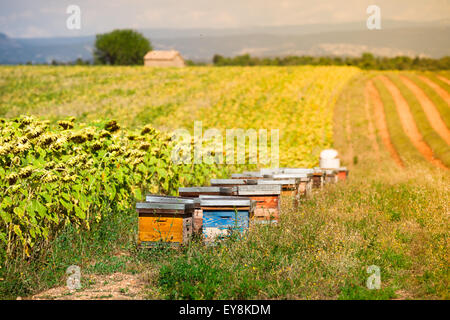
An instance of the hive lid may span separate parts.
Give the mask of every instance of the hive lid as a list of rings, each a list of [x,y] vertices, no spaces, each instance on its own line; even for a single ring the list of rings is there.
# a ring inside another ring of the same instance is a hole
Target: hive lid
[[[227,187],[211,186],[208,186],[204,187],[180,187],[179,189],[179,193],[199,193],[203,192],[208,193],[219,193],[230,194],[234,191],[235,191],[234,187]]]
[[[139,202],[137,203],[136,204],[136,209],[161,210],[186,210],[195,208],[193,203],[167,203],[147,202]]]
[[[275,185],[271,184],[273,185],[247,185],[237,186],[238,190],[237,191],[238,195],[277,195],[281,194],[281,185]]]
[[[293,173],[289,174],[277,174],[271,175],[270,179],[271,178],[276,179],[289,179],[306,178],[312,176],[312,173]]]
[[[211,179],[210,181],[211,185],[235,185],[244,184],[242,185],[249,184],[256,184],[255,180],[249,179]]]
[[[337,170],[342,171],[348,171],[347,167],[341,167]]]
[[[283,170],[282,173],[287,174],[312,174],[314,171],[314,169],[308,168],[287,168]]]
[[[261,180],[257,180],[257,184],[260,185],[295,185],[296,183],[295,179],[282,179],[278,180],[272,179],[259,179]]]
[[[197,206],[200,202],[198,198],[191,198],[175,197],[171,196],[151,195],[147,195],[146,198],[146,202],[157,203],[186,203],[197,204]]]
[[[262,174],[258,172],[253,172],[245,171],[242,173],[238,173],[232,174],[232,178],[234,179],[257,178],[262,178],[263,176]]]
[[[273,174],[280,173],[285,169],[283,168],[266,168],[264,169],[260,169],[260,173],[263,175],[268,174]]]
[[[236,196],[232,196],[214,195],[199,195],[199,200],[206,199],[248,199],[248,198]]]
[[[200,199],[200,203],[202,207],[250,207],[252,206],[252,202],[251,200],[246,198],[232,197],[205,197],[207,198],[202,198]]]
[[[324,149],[320,154],[320,158],[323,159],[333,159],[337,158],[338,154],[337,150],[333,149]]]

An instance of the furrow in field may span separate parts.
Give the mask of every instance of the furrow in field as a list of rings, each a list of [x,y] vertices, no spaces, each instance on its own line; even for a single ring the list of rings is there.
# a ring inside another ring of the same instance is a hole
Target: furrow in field
[[[410,109],[410,107],[398,88],[385,76],[379,76],[380,79],[393,97],[403,130],[417,150],[423,155],[426,160],[438,167],[443,168],[448,168],[438,159],[434,158],[432,149],[425,143],[422,136],[417,127]]]
[[[450,85],[450,80],[442,76],[437,75],[438,78],[442,81]]]
[[[423,90],[408,78],[404,76],[399,76],[403,82],[412,92],[416,97],[420,103],[431,126],[442,138],[450,146],[450,131],[445,124],[440,115],[436,107],[433,103],[428,97]]]
[[[441,96],[444,101],[450,106],[450,94],[445,90],[437,84],[428,78],[424,76],[418,75],[418,77],[430,87],[440,96]]]
[[[395,148],[392,143],[388,129],[385,116],[383,103],[379,94],[372,81],[368,81],[366,85],[366,90],[371,101],[372,101],[374,108],[375,123],[383,143],[393,159],[398,166],[404,167],[404,164]]]
[[[368,128],[369,138],[372,144],[374,150],[378,159],[380,156],[379,146],[376,139],[376,134],[370,111],[370,89],[371,91],[370,86],[374,87],[371,81],[366,83],[364,94],[365,100],[365,109],[366,117],[368,121]]]

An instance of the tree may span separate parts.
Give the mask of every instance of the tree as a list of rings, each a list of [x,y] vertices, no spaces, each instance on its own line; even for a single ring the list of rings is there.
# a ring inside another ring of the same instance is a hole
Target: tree
[[[122,30],[115,30],[109,33],[96,35],[94,58],[96,64],[123,65],[142,65],[144,57],[147,52],[152,50],[151,42],[138,32],[128,29]]]

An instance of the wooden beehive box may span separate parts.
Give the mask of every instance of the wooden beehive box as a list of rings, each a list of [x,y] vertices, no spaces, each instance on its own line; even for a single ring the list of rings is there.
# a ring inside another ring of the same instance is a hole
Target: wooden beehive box
[[[194,205],[193,220],[193,232],[196,234],[200,234],[202,230],[203,213],[200,204],[200,198],[176,197],[171,196],[151,195],[151,194],[146,196],[146,202],[163,203],[189,203]]]
[[[345,167],[340,167],[338,170],[338,180],[343,181],[345,181],[347,179],[349,172],[349,170]]]
[[[235,195],[236,193],[236,188],[234,187],[207,186],[208,187],[180,187],[179,190],[179,195],[183,197],[198,197],[201,195],[217,195],[228,196]]]
[[[314,189],[319,189],[323,187],[324,179],[324,175],[325,173],[320,169],[315,169],[313,174],[312,177],[313,182],[312,187]]]
[[[281,173],[286,174],[306,174],[313,173],[314,171],[314,169],[310,168],[284,168]]]
[[[257,172],[243,171],[245,172],[241,173],[232,174],[231,178],[234,179],[253,179],[251,180],[258,179],[262,179],[263,177],[263,175],[261,173]]]
[[[338,180],[338,171],[334,169],[327,169],[323,171],[325,171],[325,175],[324,177],[325,181],[323,182],[328,183],[336,183]]]
[[[203,236],[205,242],[213,242],[228,237],[234,232],[242,235],[248,230],[250,217],[252,214],[254,204],[251,199],[234,197],[225,197],[203,196],[200,198],[200,202],[203,212]]]
[[[238,191],[237,192],[239,196],[247,197],[255,201],[255,208],[253,213],[252,220],[258,223],[276,223],[279,221],[280,213],[280,205],[281,185],[243,185],[237,187]]]
[[[211,179],[209,183],[213,186],[220,187],[231,187],[241,185],[254,185],[256,184],[256,180],[252,178],[246,178],[242,179]]]
[[[298,184],[296,180],[294,179],[278,179],[268,178],[270,177],[262,179],[256,180],[258,185],[280,185],[281,187],[281,196],[290,196],[294,197],[296,194],[298,188]],[[273,176],[271,175],[264,175],[267,176]]]
[[[178,246],[182,244],[186,244],[191,238],[193,230],[193,219],[194,205],[187,203],[167,203],[145,202],[141,202],[136,204],[139,220],[138,244],[142,246],[152,246],[163,243]]]

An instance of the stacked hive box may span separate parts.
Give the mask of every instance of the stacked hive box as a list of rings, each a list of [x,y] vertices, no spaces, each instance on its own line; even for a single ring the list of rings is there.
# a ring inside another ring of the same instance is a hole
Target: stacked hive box
[[[146,202],[137,203],[136,206],[139,218],[139,228],[138,243],[143,246],[152,246],[162,242],[177,246],[182,244],[186,244],[192,236],[194,204],[190,203],[176,202],[175,201],[166,203]]]
[[[187,243],[194,233],[201,234],[206,244],[233,234],[243,235],[249,227],[251,221],[255,223],[269,223],[278,222],[281,217],[280,210],[280,197],[293,197],[297,200],[308,196],[313,188],[318,189],[327,183],[334,183],[340,180],[345,180],[348,176],[348,170],[344,166],[337,169],[307,168],[286,168],[264,169],[257,171],[248,171],[238,174],[233,174],[230,179],[211,179],[211,186],[199,187],[179,188],[180,197],[153,195],[146,196],[146,202],[137,203],[136,207],[139,215],[139,244],[144,245],[152,245],[163,242],[173,245],[179,245]]]
[[[248,230],[250,217],[253,210],[253,204],[250,199],[230,197],[200,197],[200,203],[203,213],[203,234],[205,242],[211,242],[225,238],[233,234],[243,235]]]
[[[255,201],[255,207],[253,215],[253,220],[257,223],[267,223],[278,222],[280,213],[280,203],[281,185],[243,185],[237,187],[237,194],[240,196],[249,197],[250,199]]]

